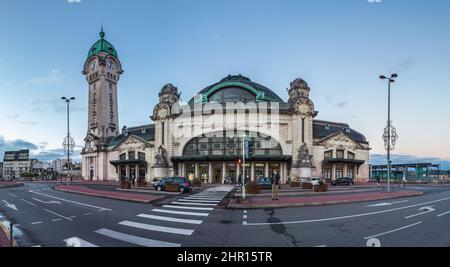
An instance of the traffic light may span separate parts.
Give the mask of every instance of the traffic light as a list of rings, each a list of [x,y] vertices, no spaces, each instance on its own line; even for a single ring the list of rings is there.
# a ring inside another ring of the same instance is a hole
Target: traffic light
[[[247,157],[252,157],[254,154],[254,141],[248,141],[247,144],[248,142],[247,149]]]

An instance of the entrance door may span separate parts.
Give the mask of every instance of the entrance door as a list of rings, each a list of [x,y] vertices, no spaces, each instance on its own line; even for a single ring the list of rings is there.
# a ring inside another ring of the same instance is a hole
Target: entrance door
[[[229,181],[233,184],[235,184],[237,183],[236,178],[237,172],[236,168],[236,164],[227,164],[225,179],[225,181]]]
[[[127,176],[126,170],[126,166],[119,166],[120,170],[120,179],[122,180],[126,180]]]
[[[222,183],[222,167],[223,167],[222,163],[217,163],[213,164],[213,183],[218,184]]]

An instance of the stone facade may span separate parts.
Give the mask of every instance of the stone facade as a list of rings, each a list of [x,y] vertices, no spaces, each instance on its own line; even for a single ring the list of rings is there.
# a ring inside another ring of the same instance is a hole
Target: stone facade
[[[152,124],[129,128],[123,126],[121,134],[118,130],[117,86],[120,76],[123,72],[116,53],[101,52],[91,53],[86,62],[84,70],[89,87],[89,100],[88,129],[83,152],[83,175],[85,179],[100,180],[138,179],[148,181],[174,175],[200,179],[210,183],[241,182],[242,177],[253,180],[259,177],[270,176],[274,170],[278,171],[282,180],[321,177],[332,180],[344,176],[351,176],[357,181],[367,181],[369,177],[369,144],[363,135],[352,129],[346,124],[316,120],[317,113],[313,101],[309,98],[310,88],[304,80],[296,79],[291,82],[286,102],[271,90],[241,75],[230,75],[218,82],[202,90],[185,105],[180,105],[180,93],[177,87],[171,84],[163,86],[159,94],[159,100],[150,117]],[[254,153],[246,158],[246,167],[237,161],[242,158],[244,139],[255,146]],[[241,170],[245,167],[245,176]]]

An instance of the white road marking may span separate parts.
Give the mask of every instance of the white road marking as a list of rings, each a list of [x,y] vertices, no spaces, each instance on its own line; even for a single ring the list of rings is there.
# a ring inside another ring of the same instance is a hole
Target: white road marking
[[[35,198],[31,198],[34,200],[38,202],[40,202],[46,204],[61,204],[60,202],[56,201],[45,201]]]
[[[422,223],[422,221],[419,222],[402,227],[389,231],[378,234],[371,236],[363,238],[365,239],[370,239],[381,236],[395,232],[412,227]]]
[[[309,223],[320,222],[338,220],[351,218],[367,216],[381,214],[395,211],[407,209],[422,206],[439,202],[445,201],[450,199],[450,197],[446,197],[448,198],[444,198],[432,201],[401,207],[385,210],[371,212],[365,213],[356,214],[344,216],[335,217],[319,219],[304,220],[294,221],[281,222],[269,223],[247,223],[247,225],[252,226],[268,225],[285,224],[298,224]]]
[[[189,199],[180,199],[176,201],[187,202],[203,203],[220,203],[220,201],[210,200],[205,200]]]
[[[319,245],[317,246],[313,246],[316,247],[327,247],[327,245]]]
[[[34,245],[36,246],[31,246],[34,247],[41,247],[41,245]]]
[[[24,199],[20,199],[23,201],[33,206],[35,206],[37,205]]]
[[[182,244],[173,243],[162,241],[144,238],[119,232],[118,232],[103,228],[94,232],[111,238],[138,245],[148,247],[180,247],[181,245]]]
[[[82,214],[85,216],[92,215],[92,213],[84,213],[86,214]]]
[[[47,209],[43,209],[46,211],[49,213],[50,213],[58,217],[71,221],[73,221],[71,218],[67,217],[64,216],[55,212],[51,211]]]
[[[138,214],[140,215],[136,215],[139,217],[151,219],[164,221],[175,222],[191,224],[200,224],[204,221],[200,220],[186,219],[184,219],[172,217],[159,216],[146,214]]]
[[[3,202],[4,202],[6,207],[10,208],[16,211],[18,211],[17,207],[13,204],[8,203],[6,200],[3,200]]]
[[[39,221],[37,222],[33,222],[30,224],[34,225],[38,224],[42,224],[44,222]]]
[[[123,221],[118,224],[131,227],[143,229],[151,231],[163,232],[167,233],[185,235],[191,235],[194,231],[195,230],[170,227],[166,227],[148,224],[139,223],[137,222],[127,221]]]
[[[404,217],[407,219],[411,218],[425,214],[435,211],[435,209],[431,207],[423,207],[418,210],[420,211],[424,210],[425,211],[412,215]]]
[[[63,241],[65,242],[67,247],[98,247],[98,246],[89,242],[84,240],[77,237],[74,237],[66,239]]]
[[[188,196],[190,197],[185,197],[185,199],[189,199],[204,200],[214,200],[219,201],[223,199],[224,198],[214,197],[200,197]]]
[[[152,209],[153,213],[154,212],[166,213],[171,214],[185,215],[198,216],[206,217],[210,214],[208,213],[191,212],[175,211],[170,210],[156,209]]]
[[[12,193],[7,193],[10,195],[16,198],[18,197],[18,196]]]
[[[186,202],[181,202],[173,201],[175,202],[171,202],[171,204],[184,205],[203,206],[217,206],[217,204],[203,203]]]
[[[100,210],[98,211],[112,211],[112,209],[105,208],[88,204],[78,202],[70,200],[57,197],[46,194],[41,193],[37,192],[32,191],[34,190],[29,190],[29,192],[36,194],[42,195],[45,196],[56,199],[71,203],[84,206],[93,208],[98,209]]]
[[[244,210],[243,213],[246,214],[247,214],[247,210]]]
[[[189,207],[183,206],[167,205],[163,205],[164,208],[169,208],[182,209],[197,210],[210,211],[214,210],[214,208],[198,207]]]
[[[446,211],[448,212],[445,212],[441,214],[437,215],[437,217],[441,217],[445,215],[450,213],[450,211]]]
[[[243,219],[247,219],[247,215],[243,215]]]
[[[57,218],[59,219],[52,219],[52,222],[61,221],[63,220],[61,219]]]
[[[410,200],[406,200],[402,201],[390,202],[385,202],[372,205],[366,206],[367,207],[374,207],[389,206],[395,204],[404,203],[409,201]]]

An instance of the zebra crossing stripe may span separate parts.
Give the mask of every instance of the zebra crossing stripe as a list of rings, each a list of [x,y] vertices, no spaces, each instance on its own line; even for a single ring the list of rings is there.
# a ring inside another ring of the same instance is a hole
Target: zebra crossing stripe
[[[148,230],[151,231],[163,232],[167,233],[185,235],[191,235],[194,231],[195,230],[178,228],[171,227],[167,227],[155,225],[141,223],[129,221],[123,221],[118,224],[131,227]]]
[[[95,232],[102,235],[118,240],[137,245],[148,247],[180,247],[181,245],[182,244],[167,242],[163,241],[144,238],[115,231],[104,228],[96,231]]]
[[[220,201],[212,200],[192,199],[180,199],[176,201],[186,202],[190,202],[205,203],[220,203]]]
[[[136,216],[149,219],[151,219],[165,221],[182,223],[193,224],[200,224],[203,222],[202,220],[186,219],[171,217],[160,216],[145,214],[140,214]]]
[[[168,205],[163,205],[163,208],[171,208],[180,209],[197,210],[210,211],[214,210],[213,208],[201,207],[190,207],[184,206]]]
[[[171,202],[171,204],[184,205],[202,206],[217,206],[217,204],[206,203],[202,203],[186,202],[181,202],[173,201],[175,202]]]
[[[150,211],[155,212],[171,214],[183,215],[198,216],[206,217],[210,214],[208,213],[191,212],[177,211],[169,210],[157,209],[153,209]]]

